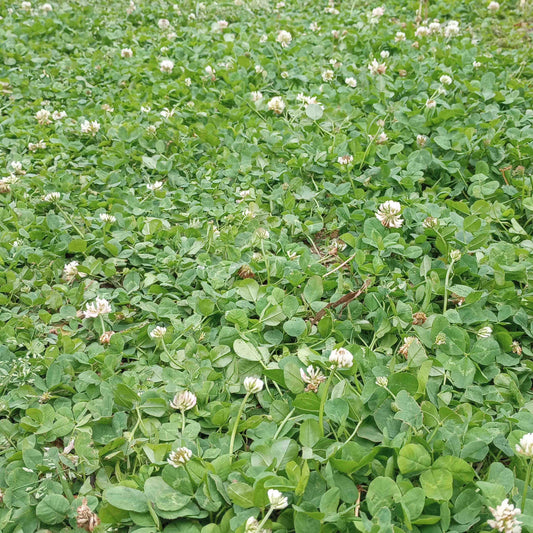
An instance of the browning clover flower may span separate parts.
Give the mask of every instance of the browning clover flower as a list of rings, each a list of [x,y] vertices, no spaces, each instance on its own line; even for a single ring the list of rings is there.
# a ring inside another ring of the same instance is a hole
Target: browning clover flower
[[[92,512],[90,508],[88,507],[86,498],[83,498],[82,503],[77,509],[76,520],[77,526],[81,529],[83,529],[89,532],[93,532],[96,527],[100,524],[100,520],[97,514]]]
[[[310,365],[305,371],[300,368],[300,374],[302,379],[307,385],[305,391],[307,392],[311,391],[316,393],[321,383],[323,383],[326,379],[321,370]]]
[[[381,222],[384,227],[391,228],[399,228],[403,225],[403,220],[400,216],[401,208],[401,203],[394,201],[386,201],[380,205],[378,210],[375,216]]]

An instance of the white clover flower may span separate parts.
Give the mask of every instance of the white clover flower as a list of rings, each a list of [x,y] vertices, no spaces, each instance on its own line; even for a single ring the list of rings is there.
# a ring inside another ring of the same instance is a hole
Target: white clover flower
[[[102,110],[107,112],[112,113],[114,112],[114,108],[109,105],[110,104],[104,103],[101,107]]]
[[[449,85],[453,82],[452,78],[448,75],[445,75],[445,74],[440,77],[440,82],[444,85]]]
[[[342,368],[349,368],[353,366],[353,356],[350,351],[344,348],[337,349],[333,349],[329,357],[329,361],[335,366]]]
[[[209,65],[205,67],[205,73],[212,77],[215,76],[216,72],[214,68]]]
[[[101,213],[100,212],[99,217],[102,222],[108,223],[112,223],[116,222],[116,217],[113,215],[106,213]]]
[[[171,452],[167,460],[170,465],[176,468],[184,465],[191,459],[193,454],[191,450],[185,447],[181,447],[176,450]]]
[[[278,32],[278,34],[276,40],[284,48],[288,47],[292,41],[292,36],[290,32],[283,30],[282,30]]]
[[[285,108],[285,104],[281,96],[275,96],[277,97],[273,97],[268,103],[267,106],[269,110],[274,112],[276,114],[282,114]]]
[[[141,112],[145,113],[149,113],[151,110],[152,109],[148,106],[141,106],[140,111],[141,109]]]
[[[416,37],[425,37],[429,35],[430,34],[430,30],[427,26],[421,25],[416,29],[415,34]]]
[[[280,75],[283,79],[287,79],[289,75],[290,74],[286,71],[282,71],[280,74]]]
[[[53,10],[53,8],[51,4],[47,3],[40,5],[40,9],[44,12],[49,12]]]
[[[121,51],[121,57],[124,58],[130,58],[133,56],[133,52],[131,48],[123,48]]]
[[[421,135],[417,135],[417,137],[416,141],[418,146],[421,147],[425,146],[428,140],[428,137],[420,134]]]
[[[52,114],[52,119],[56,121],[62,120],[62,119],[67,117],[67,113],[64,111],[54,111]]]
[[[51,122],[50,121],[51,112],[45,109],[40,109],[42,110],[37,111],[35,115],[35,119],[37,120],[39,124],[44,125],[48,124]]]
[[[460,260],[459,259],[461,258],[461,254],[460,250],[452,250],[450,253],[450,259],[455,262]]]
[[[345,78],[345,84],[352,88],[355,88],[357,85],[357,80],[353,77],[349,77]]]
[[[426,108],[431,109],[435,108],[437,104],[436,105],[436,101],[433,99],[427,99],[425,104]]]
[[[167,331],[167,328],[162,326],[156,326],[150,333],[150,337],[154,339],[160,339],[164,337]]]
[[[264,34],[262,34],[259,40],[260,43],[262,44],[268,41],[268,35]]]
[[[100,124],[95,120],[91,121],[86,120],[80,125],[81,133],[86,134],[90,134],[93,136],[95,136],[97,132],[98,132],[100,128]]]
[[[488,520],[487,523],[490,527],[500,532],[507,533],[520,533],[521,531],[520,521],[518,521],[516,517],[521,514],[521,510],[508,502],[507,498],[502,501],[502,502],[496,509],[489,507],[494,519]]]
[[[270,233],[265,228],[261,228],[261,227],[256,229],[255,234],[258,239],[263,240],[267,239],[270,237]]]
[[[477,331],[477,334],[478,338],[487,338],[491,337],[493,331],[491,327],[490,326],[486,326],[481,328]]]
[[[482,65],[481,62],[477,61],[476,61],[473,62],[473,67],[476,68],[482,67],[480,66]]]
[[[48,193],[42,197],[43,201],[48,202],[52,202],[60,199],[61,194],[58,192],[50,192],[52,193]]]
[[[170,404],[171,407],[177,410],[184,411],[190,410],[195,406],[197,402],[197,398],[194,394],[189,391],[183,391],[176,394]]]
[[[442,332],[438,333],[435,340],[435,344],[438,345],[442,345],[446,344],[447,340],[446,334]]]
[[[266,70],[260,65],[255,65],[254,69],[257,74],[262,74],[260,75],[266,76]]]
[[[220,30],[226,29],[229,25],[229,23],[225,20],[219,20],[218,22],[217,20],[217,25]]]
[[[169,28],[170,27],[170,23],[168,19],[165,19],[163,18],[158,20],[158,26],[161,30],[165,30]]]
[[[155,135],[156,131],[157,131],[157,127],[155,125],[151,125],[146,128],[147,133],[151,135]]]
[[[525,456],[529,458],[533,458],[533,433],[528,433],[523,436],[520,440],[519,444],[516,445],[516,451],[520,454]]]
[[[192,79],[188,77],[184,79],[184,84],[188,87],[190,87],[192,82],[191,80]]]
[[[243,383],[246,393],[253,394],[261,392],[263,388],[264,384],[262,380],[256,377],[249,376],[245,378]]]
[[[313,392],[317,392],[319,387],[326,379],[321,370],[310,365],[306,370],[300,369],[300,375],[302,379],[307,385],[305,391],[307,392],[311,391]]]
[[[78,261],[73,261],[64,265],[63,274],[62,276],[65,281],[70,282],[74,281],[75,278],[79,276],[81,278],[86,276],[86,274],[79,271],[77,267],[79,266]]]
[[[135,4],[133,0],[130,0],[129,6],[128,7],[126,11],[127,15],[129,15],[133,13],[136,9],[136,8]]]
[[[39,149],[46,149],[46,143],[42,140],[40,140],[36,143],[29,143],[28,146],[28,150],[34,152]]]
[[[423,222],[423,227],[426,228],[434,228],[438,226],[439,222],[437,218],[429,216],[430,217],[426,217]]]
[[[406,40],[406,36],[404,32],[398,31],[395,36],[395,41],[398,42],[404,41]]]
[[[487,7],[488,10],[492,12],[495,12],[499,10],[500,9],[500,5],[499,3],[495,1],[491,1]]]
[[[86,309],[83,313],[84,318],[95,318],[102,315],[110,313],[112,309],[108,301],[103,298],[97,297],[94,302],[86,304]]]
[[[263,98],[263,94],[259,91],[252,91],[251,96],[253,102],[257,102]]]
[[[321,28],[320,27],[316,21],[314,21],[309,25],[309,29],[314,32],[320,31]]]
[[[400,215],[401,209],[401,203],[394,201],[386,201],[380,205],[378,210],[375,216],[381,222],[383,226],[390,228],[399,228],[403,225],[403,220]]]
[[[379,134],[375,139],[376,144],[384,144],[389,140],[387,134],[384,132],[383,132]]]
[[[282,493],[275,489],[268,489],[267,493],[270,505],[273,509],[280,510],[286,508],[288,505],[288,501],[287,497],[284,497]]]
[[[161,181],[157,181],[152,184],[147,184],[147,189],[153,191],[161,189],[163,186],[163,182]]]
[[[388,385],[388,378],[384,376],[380,376],[376,378],[376,385],[380,386],[378,387],[386,388]]]
[[[371,15],[372,18],[379,18],[385,14],[385,8],[382,6],[378,7],[377,7],[372,10]]]
[[[354,159],[352,155],[347,154],[339,157],[338,156],[337,162],[341,165],[348,165],[352,163]]]
[[[31,3],[28,1],[25,1],[21,2],[21,9],[25,11],[30,11],[31,9]]]
[[[161,116],[166,119],[170,118],[171,117],[175,114],[175,110],[174,109],[170,110],[168,108],[164,108],[160,113],[160,117]]]
[[[165,59],[160,62],[160,71],[164,73],[171,73],[173,70],[174,66],[174,62],[168,59]]]
[[[23,169],[23,167],[22,162],[18,161],[12,161],[10,164],[10,165],[13,170],[15,174],[25,174],[25,172]]]
[[[260,528],[260,524],[256,518],[252,516],[248,518],[245,524],[245,532],[243,533],[271,533],[271,531],[269,528],[268,530],[261,527]]]
[[[328,82],[333,80],[335,75],[334,71],[330,69],[326,69],[328,70],[323,71],[321,75],[323,80],[323,81]]]
[[[452,37],[458,35],[460,31],[459,26],[459,22],[454,20],[450,20],[444,29],[444,33],[445,37]]]
[[[384,50],[380,52],[380,57],[384,59],[388,58],[390,56],[390,52],[388,50]]]
[[[440,22],[437,21],[439,20],[433,20],[429,25],[429,30],[431,34],[437,34],[441,32],[442,30],[442,28]]]
[[[387,65],[384,63],[380,63],[375,59],[373,59],[371,63],[367,66],[369,70],[372,75],[382,75],[386,73]]]

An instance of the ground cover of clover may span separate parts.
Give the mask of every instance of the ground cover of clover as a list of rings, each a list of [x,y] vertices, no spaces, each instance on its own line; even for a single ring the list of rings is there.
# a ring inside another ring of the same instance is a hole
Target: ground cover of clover
[[[529,0],[388,0],[379,5],[362,0],[221,0],[217,2],[138,0],[23,2],[0,2],[0,433],[0,529],[1,533],[97,532],[165,533],[506,532],[533,531],[533,400],[532,395],[533,229],[532,7]]]

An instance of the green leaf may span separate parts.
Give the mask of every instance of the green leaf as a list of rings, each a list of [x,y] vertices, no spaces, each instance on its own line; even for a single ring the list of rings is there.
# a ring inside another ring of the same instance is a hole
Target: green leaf
[[[237,483],[232,483],[228,486],[227,491],[228,495],[232,502],[246,509],[249,508],[254,507],[253,491],[252,487],[244,483],[240,482],[235,482]]]
[[[323,284],[321,276],[313,276],[307,282],[303,292],[305,299],[309,304],[320,299],[323,293]]]
[[[235,352],[240,358],[245,359],[251,361],[258,361],[262,360],[261,354],[254,345],[241,339],[236,339],[233,344],[233,348]]]
[[[431,458],[429,454],[421,444],[411,443],[406,445],[400,450],[398,458],[398,467],[401,473],[405,475],[411,475],[420,473],[427,469],[431,464]]]
[[[371,514],[374,515],[382,508],[390,508],[395,503],[400,501],[402,495],[400,490],[396,484],[391,478],[379,476],[372,480],[368,488],[366,499],[366,503]]]
[[[145,494],[139,490],[124,486],[114,486],[106,489],[103,496],[105,501],[109,502],[110,504],[119,509],[141,513],[148,511],[148,503]]]
[[[311,448],[315,445],[322,436],[320,430],[318,420],[314,419],[305,419],[300,426],[299,439],[302,445]]]
[[[306,330],[306,325],[305,321],[301,318],[297,317],[287,321],[283,324],[283,328],[285,332],[289,335],[293,337],[298,337],[303,334]]]
[[[403,390],[397,394],[395,402],[399,411],[395,414],[394,418],[399,419],[417,429],[422,427],[423,419],[421,408],[409,393]]]
[[[305,114],[306,112],[307,117],[313,120],[319,120],[323,115],[323,110],[320,104],[308,104],[305,109]]]
[[[420,482],[426,497],[438,501],[446,501],[450,500],[453,494],[453,478],[451,473],[446,469],[434,467],[423,472],[420,477]]]
[[[70,505],[68,500],[64,496],[56,494],[48,494],[39,502],[35,510],[36,512],[37,518],[47,525],[53,525],[61,523],[65,519],[67,514],[70,509]]]

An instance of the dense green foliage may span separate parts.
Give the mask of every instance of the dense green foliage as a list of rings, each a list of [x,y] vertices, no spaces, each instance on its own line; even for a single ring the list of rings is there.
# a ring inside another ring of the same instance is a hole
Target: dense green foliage
[[[2,533],[110,531],[145,533],[242,533],[270,529],[282,533],[490,531],[491,508],[507,499],[517,507],[523,530],[533,531],[533,489],[528,489],[531,458],[515,449],[522,436],[533,432],[532,374],[533,257],[531,12],[527,2],[511,0],[488,10],[488,2],[387,0],[381,7],[359,0],[332,3],[299,0],[194,2],[61,0],[48,7],[1,1],[0,140],[3,173],[0,185],[0,526]]]

